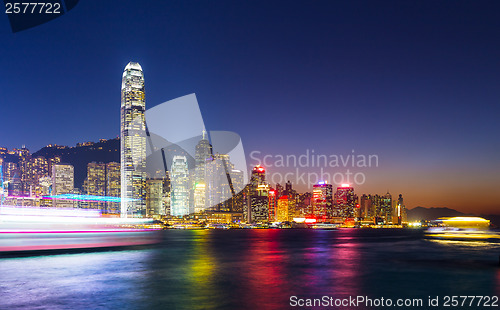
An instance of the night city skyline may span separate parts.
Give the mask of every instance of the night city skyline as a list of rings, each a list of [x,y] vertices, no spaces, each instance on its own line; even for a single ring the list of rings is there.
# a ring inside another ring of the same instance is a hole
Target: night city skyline
[[[216,0],[113,1],[55,0],[28,2],[4,0],[4,14],[0,14],[0,91],[1,112],[0,157],[0,309],[215,309],[219,310],[292,309],[483,309],[500,306],[500,200],[497,195],[500,179],[500,0],[464,1],[436,0],[407,1],[387,0],[250,1]]]
[[[232,130],[242,136],[249,166],[255,163],[248,155],[253,151],[260,151],[262,155],[300,155],[311,149],[318,154],[377,154],[379,167],[359,170],[366,174],[366,183],[355,187],[360,193],[404,193],[407,207],[447,207],[469,213],[498,213],[498,203],[495,192],[499,179],[498,109],[499,43],[495,39],[499,33],[498,4],[494,2],[462,3],[450,7],[444,3],[333,3],[321,2],[307,6],[295,3],[250,4],[218,3],[193,6],[189,3],[149,4],[145,6],[134,2],[122,3],[119,15],[113,5],[82,2],[67,15],[35,28],[15,34],[9,32],[5,15],[1,34],[4,39],[2,65],[6,73],[2,78],[4,104],[10,108],[3,122],[5,128],[13,128],[2,138],[1,145],[10,149],[25,145],[33,152],[48,144],[73,145],[77,143],[119,136],[119,78],[124,67],[130,60],[142,64],[145,75],[147,108],[151,108],[165,101],[196,92],[208,130]],[[285,173],[287,169],[268,168]]]

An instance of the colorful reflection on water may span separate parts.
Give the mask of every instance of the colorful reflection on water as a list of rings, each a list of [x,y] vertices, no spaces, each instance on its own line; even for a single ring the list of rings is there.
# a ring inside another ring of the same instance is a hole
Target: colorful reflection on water
[[[86,309],[91,308],[152,309],[289,309],[290,295],[302,298],[319,298],[326,296],[340,298],[359,295],[375,298],[419,297],[426,298],[430,295],[499,295],[500,273],[498,266],[499,244],[477,244],[430,241],[411,231],[397,230],[370,230],[342,229],[333,231],[309,230],[219,230],[163,231],[160,245],[144,250],[77,254],[0,260],[0,309],[22,309],[28,307]]]

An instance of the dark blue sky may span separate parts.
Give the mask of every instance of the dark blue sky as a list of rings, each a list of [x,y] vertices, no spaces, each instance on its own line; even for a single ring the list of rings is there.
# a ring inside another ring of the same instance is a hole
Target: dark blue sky
[[[146,106],[150,107],[189,93],[196,93],[208,130],[232,130],[241,135],[246,152],[258,150],[265,154],[303,154],[308,148],[323,154],[349,154],[353,148],[357,154],[378,154],[380,166],[364,170],[368,181],[355,189],[360,192],[404,193],[410,207],[418,205],[454,207],[463,211],[474,210],[497,211],[500,204],[494,193],[500,183],[500,125],[498,121],[500,94],[500,2],[496,1],[262,1],[83,1],[67,14],[50,22],[12,35],[4,13],[0,20],[2,134],[0,145],[12,148],[25,144],[32,152],[50,143],[68,145],[118,136],[121,74],[128,61],[138,61],[143,67],[146,83]]]

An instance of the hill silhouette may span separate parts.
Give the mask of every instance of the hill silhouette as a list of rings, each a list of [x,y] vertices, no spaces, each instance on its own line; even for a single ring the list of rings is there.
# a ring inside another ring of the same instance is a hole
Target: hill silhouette
[[[104,162],[102,163],[116,162],[120,163],[120,138],[114,138],[116,139],[102,140],[100,142],[84,144],[80,144],[74,147],[47,146],[32,154],[33,157],[42,156],[48,159],[60,156],[63,163],[68,163],[74,166],[75,180],[74,187],[82,188],[83,183],[87,175],[87,164],[91,162]]]

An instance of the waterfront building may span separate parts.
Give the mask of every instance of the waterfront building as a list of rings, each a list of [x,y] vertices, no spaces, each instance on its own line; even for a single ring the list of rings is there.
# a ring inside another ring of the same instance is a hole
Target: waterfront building
[[[296,212],[298,217],[300,217],[308,215],[312,215],[314,214],[313,205],[313,194],[310,192],[306,192],[298,195],[297,199]]]
[[[207,193],[206,198],[206,207],[214,211],[230,211],[231,205],[224,202],[233,197],[234,191],[234,187],[230,172],[234,170],[234,166],[230,161],[229,155],[225,154],[217,154],[219,153],[213,155],[212,160],[206,162],[206,189]]]
[[[87,177],[85,183],[86,192],[88,195],[99,196],[106,196],[106,164],[102,163],[91,162],[87,164]],[[106,206],[106,202],[102,201],[93,201],[85,204],[88,208],[103,210],[104,211]]]
[[[277,218],[277,201],[276,190],[275,190],[271,188],[269,190],[268,200],[269,198],[269,205],[268,209],[269,213],[268,220],[270,222],[275,222]]]
[[[323,222],[327,221],[330,218],[337,216],[334,212],[333,207],[333,186],[325,181],[317,184],[313,185],[313,194],[312,201],[313,213],[318,220],[318,221]]]
[[[344,219],[352,219],[356,218],[358,213],[357,210],[357,197],[354,193],[354,188],[349,186],[348,184],[342,184],[342,186],[338,187],[335,195],[335,210],[336,216],[342,217]]]
[[[147,213],[145,214],[149,217],[158,217],[165,214],[163,206],[163,179],[148,179],[146,182],[146,207]]]
[[[401,225],[405,222],[407,222],[406,209],[404,204],[404,200],[401,193],[399,195],[398,199],[394,201],[395,205],[395,206],[393,214],[393,224]]]
[[[265,168],[257,164],[252,170],[250,181],[247,187],[247,197],[246,204],[243,211],[244,215],[244,220],[249,223],[263,222],[267,222],[269,219],[269,197],[268,199],[269,186],[266,181],[265,176]]]
[[[39,156],[30,160],[32,161],[31,166],[30,177],[29,177],[31,184],[31,191],[30,196],[38,197],[42,196],[44,191],[43,187],[40,183],[40,179],[44,178],[49,176],[49,164],[46,158],[42,156]]]
[[[292,213],[295,208],[295,200],[290,198],[286,195],[285,195],[278,198],[276,216],[276,221],[279,222],[292,221],[293,217]]]
[[[247,218],[249,223],[260,223],[269,221],[269,185],[265,184],[259,184],[256,189],[251,189],[248,201],[249,204],[248,209],[249,213],[247,214]]]
[[[21,175],[23,175],[22,174],[20,169],[10,170],[10,175],[8,183],[8,196],[15,197],[13,198],[18,198],[22,196],[26,196],[24,194]]]
[[[208,197],[207,188],[207,162],[212,161],[212,147],[208,140],[208,136],[206,131],[202,131],[202,139],[198,143],[195,148],[195,162],[194,189],[193,187],[194,193],[193,195],[194,199],[194,212],[199,213],[203,212],[207,207],[207,195]]]
[[[52,195],[59,195],[73,193],[74,191],[74,167],[69,164],[59,163],[52,166]],[[53,199],[53,207],[59,207],[70,208],[74,206],[73,201],[69,200],[57,199]]]
[[[52,177],[48,176],[44,176],[46,177],[41,177],[38,181],[40,187],[41,193],[40,191],[40,196],[47,196],[51,195],[52,191]],[[40,206],[45,207],[50,207],[53,205],[51,200],[49,199],[40,199]]]
[[[372,195],[369,195],[363,194],[360,199],[360,217],[367,221],[372,220],[375,216],[373,206],[373,200],[371,196]]]
[[[15,170],[17,170],[17,164],[13,162],[9,162],[5,161],[3,165],[4,181],[5,182],[11,181],[15,173]],[[17,173],[19,173],[18,171]]]
[[[19,163],[18,167],[20,171],[21,184],[22,188],[22,196],[30,196],[31,192],[32,179],[31,178],[32,164],[30,151],[23,145],[21,149],[16,149],[16,152],[19,158]]]
[[[111,162],[106,164],[106,196],[120,197],[121,193],[121,188],[120,184],[121,178],[120,167],[120,163],[115,162]],[[120,203],[108,201],[106,204],[106,213],[116,214],[120,214]]]
[[[165,216],[171,216],[171,186],[170,173],[167,169],[165,172],[165,176],[163,179],[163,205]]]
[[[380,206],[379,216],[383,221],[386,224],[392,224],[393,222],[393,212],[394,208],[393,204],[392,195],[388,192],[383,196],[381,197]]]
[[[146,156],[145,100],[145,93],[144,76],[141,66],[135,62],[129,62],[125,68],[122,76],[121,97],[121,129],[120,133],[121,151],[121,216],[125,217],[129,216],[140,217],[145,215],[145,192],[146,170],[145,162]]]
[[[171,185],[171,199],[170,210],[171,216],[180,217],[190,214],[189,205],[189,179],[187,157],[177,155],[173,157],[173,161],[171,167],[170,181]]]

